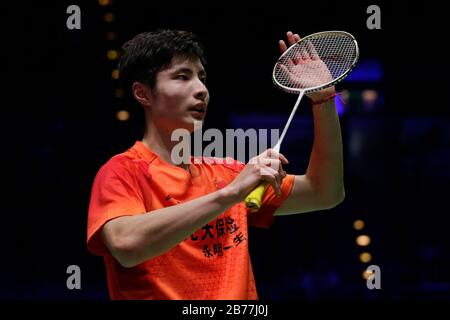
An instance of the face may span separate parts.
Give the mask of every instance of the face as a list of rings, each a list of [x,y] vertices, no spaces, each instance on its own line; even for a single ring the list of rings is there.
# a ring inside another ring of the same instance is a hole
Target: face
[[[169,67],[159,72],[156,77],[156,84],[152,91],[153,101],[150,111],[150,116],[157,126],[172,131],[179,128],[183,128],[192,132],[194,128],[194,122],[199,121],[203,122],[206,113],[209,100],[209,94],[205,84],[206,78],[206,73],[200,61],[179,58],[175,58],[169,66]]]

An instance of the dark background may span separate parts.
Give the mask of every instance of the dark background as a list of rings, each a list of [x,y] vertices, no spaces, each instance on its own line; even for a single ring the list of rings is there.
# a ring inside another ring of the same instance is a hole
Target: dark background
[[[20,2],[2,7],[2,135],[3,139],[2,244],[0,283],[0,299],[108,299],[102,258],[89,254],[86,247],[87,211],[91,185],[98,169],[113,155],[125,150],[142,137],[142,111],[125,99],[113,96],[119,84],[110,76],[118,61],[106,58],[108,49],[119,50],[122,44],[137,33],[162,28],[188,29],[200,36],[206,48],[208,79],[211,100],[206,128],[281,128],[296,97],[280,91],[271,83],[271,70],[279,54],[277,43],[289,29],[304,35],[325,30],[344,30],[354,34],[360,46],[360,61],[353,73],[361,76],[338,84],[338,90],[348,90],[350,97],[340,115],[345,147],[346,200],[333,210],[278,218],[270,230],[251,229],[250,250],[260,297],[271,299],[450,299],[450,283],[447,232],[450,150],[450,132],[446,80],[448,73],[444,36],[438,32],[445,27],[445,10],[429,2],[422,4],[336,1],[309,3],[297,1],[251,4],[225,2],[214,4],[160,1],[113,1],[111,5],[101,7],[97,1],[63,1]],[[312,142],[312,122],[310,104],[304,99],[281,151],[291,160],[288,171],[301,174],[305,171]],[[381,290],[368,290],[361,273],[370,263],[381,267]],[[381,30],[369,30],[366,26],[367,6],[375,3],[381,7]],[[68,290],[66,268],[77,264],[82,270],[82,290]],[[81,30],[68,30],[66,7],[75,3],[81,7]],[[367,89],[377,91],[378,99],[372,104],[363,101],[362,94]],[[359,247],[354,241],[359,234],[369,235],[372,241],[368,247]],[[371,68],[362,68],[373,63],[382,76],[377,80],[370,80]],[[120,110],[130,111],[129,121],[118,121],[115,114]],[[358,257],[363,251],[371,253],[372,261],[363,264]],[[357,218],[366,221],[364,230],[354,230],[353,223]],[[112,23],[104,22],[104,14],[110,12],[116,17]],[[116,32],[116,40],[107,40],[107,32]]]

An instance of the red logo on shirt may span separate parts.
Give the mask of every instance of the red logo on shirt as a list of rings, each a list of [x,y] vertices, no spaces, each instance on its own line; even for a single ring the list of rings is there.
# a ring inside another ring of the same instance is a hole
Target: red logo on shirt
[[[228,184],[225,181],[216,179],[214,182],[216,187],[217,190],[218,188],[218,190],[223,188]]]

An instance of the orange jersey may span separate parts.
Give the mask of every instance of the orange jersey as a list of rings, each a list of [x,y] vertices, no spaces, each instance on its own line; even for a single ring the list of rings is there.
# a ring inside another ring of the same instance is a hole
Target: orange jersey
[[[224,300],[258,299],[248,248],[248,225],[268,228],[273,222],[275,211],[289,195],[294,179],[294,175],[289,175],[283,180],[281,197],[276,197],[272,187],[268,188],[263,199],[263,204],[257,213],[250,213],[244,203],[234,205],[170,250],[165,253],[131,268],[122,267],[109,252],[103,242],[99,231],[106,222],[117,217],[129,215],[137,215],[186,202],[216,191],[230,183],[244,169],[244,164],[232,160],[232,164],[220,163],[219,159],[203,158],[201,163],[190,163],[190,172],[184,169],[165,162],[147,148],[143,143],[138,141],[131,149],[110,159],[99,171],[94,181],[89,208],[87,235],[88,247],[91,252],[103,256],[106,265],[109,293],[112,299],[215,299]]]

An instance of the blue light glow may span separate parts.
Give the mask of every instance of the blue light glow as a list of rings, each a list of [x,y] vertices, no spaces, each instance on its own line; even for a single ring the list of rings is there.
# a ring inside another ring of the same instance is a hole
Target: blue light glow
[[[342,82],[377,82],[381,81],[383,76],[383,72],[381,64],[378,60],[364,60],[358,62],[356,66],[348,76]]]

